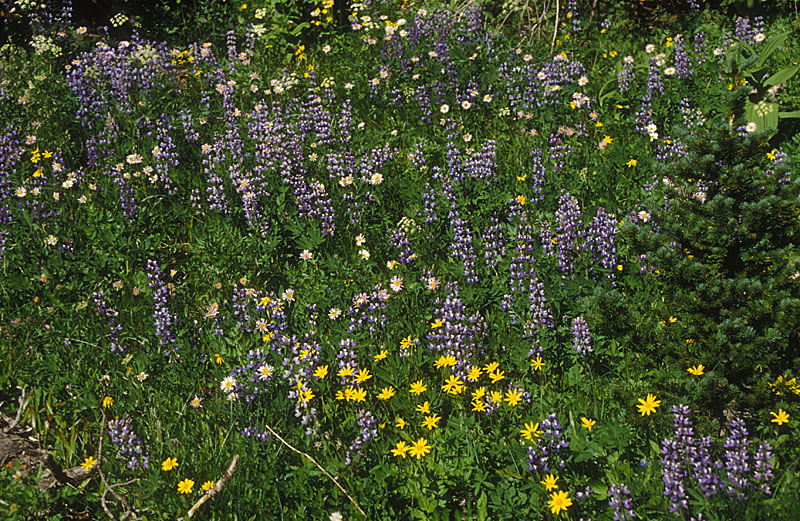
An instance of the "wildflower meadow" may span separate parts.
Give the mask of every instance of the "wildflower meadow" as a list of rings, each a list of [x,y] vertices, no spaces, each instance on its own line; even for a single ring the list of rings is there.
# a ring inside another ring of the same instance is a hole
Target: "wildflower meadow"
[[[154,2],[42,0],[0,1],[0,520],[554,520],[796,520],[800,518],[800,20],[797,0],[766,0],[461,0],[448,4],[402,0],[159,0]]]

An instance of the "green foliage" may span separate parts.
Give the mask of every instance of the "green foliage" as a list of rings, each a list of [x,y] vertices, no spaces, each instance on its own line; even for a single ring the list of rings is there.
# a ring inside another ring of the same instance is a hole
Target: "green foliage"
[[[727,383],[719,383],[724,398],[709,396],[706,405],[720,411],[744,388],[752,386],[762,371],[778,372],[797,363],[800,299],[800,289],[795,281],[798,268],[797,244],[800,237],[798,214],[800,183],[789,174],[789,161],[776,158],[765,134],[756,134],[745,139],[725,129],[716,128],[681,137],[687,142],[688,154],[663,170],[665,204],[655,217],[652,229],[641,229],[639,236],[645,251],[653,251],[651,261],[659,269],[667,291],[670,312],[680,318],[677,326],[667,325],[664,329],[671,341],[660,356],[679,357],[686,356],[717,360],[713,368]],[[677,348],[682,339],[693,339],[693,343]]]

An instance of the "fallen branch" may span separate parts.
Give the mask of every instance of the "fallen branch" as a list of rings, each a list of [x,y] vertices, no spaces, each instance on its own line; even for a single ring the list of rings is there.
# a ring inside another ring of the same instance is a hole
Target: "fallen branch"
[[[220,492],[225,484],[230,480],[238,464],[239,456],[238,454],[233,456],[233,458],[228,468],[223,476],[215,483],[214,487],[207,491],[190,509],[187,514],[187,518],[192,518],[201,506]],[[179,517],[178,521],[182,521],[184,519]]]
[[[334,483],[345,495],[360,513],[366,518],[366,514],[357,503],[346,491],[332,475],[326,470],[312,457],[308,454],[297,449],[286,441],[272,429],[269,425],[265,425],[266,429],[281,442],[293,451],[305,457],[310,461]]]
[[[550,54],[552,55],[555,44],[558,31],[560,5],[559,0],[556,0],[556,11],[554,25],[554,30],[551,43],[551,47]]]

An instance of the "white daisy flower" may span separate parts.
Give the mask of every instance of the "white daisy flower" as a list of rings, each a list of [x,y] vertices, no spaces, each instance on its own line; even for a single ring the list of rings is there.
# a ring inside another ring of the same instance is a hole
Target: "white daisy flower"
[[[259,380],[268,380],[272,376],[274,369],[270,364],[262,364],[257,370]]]
[[[445,114],[449,112],[449,105],[445,104],[443,104],[440,108],[440,112],[443,114]]]
[[[313,255],[308,249],[306,249],[300,254],[300,258],[307,261],[311,259]]]
[[[228,376],[221,381],[220,386],[221,390],[227,393],[231,393],[235,387],[237,383],[234,377]]]
[[[745,131],[749,133],[756,131],[757,127],[757,126],[755,122],[749,122],[745,127]]]
[[[403,280],[401,277],[395,276],[391,279],[390,287],[394,292],[398,292],[402,290],[403,288]]]
[[[340,317],[342,313],[340,309],[338,308],[331,308],[329,311],[328,316],[331,320],[335,320],[339,318]]]

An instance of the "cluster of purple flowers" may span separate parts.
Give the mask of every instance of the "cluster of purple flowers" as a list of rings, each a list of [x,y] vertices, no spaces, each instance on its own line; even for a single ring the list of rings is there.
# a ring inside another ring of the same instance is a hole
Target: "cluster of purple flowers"
[[[641,100],[641,105],[640,109],[636,114],[635,130],[640,133],[644,134],[648,133],[648,127],[653,124],[652,113],[653,115],[652,99],[663,92],[664,88],[660,73],[660,68],[658,61],[655,57],[650,57],[649,62],[647,89]]]
[[[679,104],[684,128],[690,131],[701,129],[705,125],[706,119],[701,110],[692,107],[688,98],[683,98]]]
[[[350,338],[344,338],[339,341],[339,349],[336,356],[338,369],[342,370],[350,368],[355,372],[358,371],[358,364],[355,349],[357,342]],[[343,386],[348,382],[347,377],[341,377],[340,382]]]
[[[170,296],[171,291],[168,283],[164,282],[161,277],[161,271],[157,263],[152,260],[148,260],[146,266],[147,276],[150,282],[147,287],[153,290],[151,294],[155,304],[155,308],[153,314],[154,323],[157,337],[165,355],[170,355],[177,351],[176,341],[171,329],[176,321],[176,317],[170,311],[168,304],[168,296]]]
[[[592,352],[593,350],[591,346],[591,337],[586,320],[581,316],[573,318],[572,323],[573,345],[578,355],[585,355]]]
[[[617,77],[618,87],[619,92],[624,93],[630,89],[635,78],[634,61],[633,57],[630,56],[623,58],[622,67]]]
[[[592,221],[586,234],[586,244],[592,256],[592,262],[600,265],[603,269],[607,270],[606,276],[609,280],[613,280],[616,276],[614,270],[618,263],[616,246],[615,244],[618,221],[614,216],[606,212],[603,207],[599,207]]]
[[[358,414],[358,422],[359,432],[348,449],[345,458],[345,465],[349,465],[353,462],[353,457],[358,454],[362,454],[364,445],[371,440],[378,437],[377,421],[375,417],[369,410],[359,409]]]
[[[388,320],[385,312],[388,307],[387,301],[389,300],[390,296],[387,289],[383,288],[378,283],[370,294],[362,293],[354,296],[351,308],[346,311],[350,318],[350,323],[348,329],[349,334],[359,331],[365,331],[372,335],[385,328]]]
[[[576,198],[562,189],[562,194],[558,202],[559,206],[555,214],[555,242],[558,267],[564,273],[571,276],[575,269],[574,261],[578,252],[579,241],[583,238],[582,215],[580,206]]]
[[[765,30],[765,22],[764,17],[760,16],[753,19],[752,24],[750,19],[748,18],[737,17],[734,23],[734,33],[735,37],[742,41],[752,44],[760,43],[763,39],[756,38],[759,34],[763,35]]]
[[[681,79],[687,79],[694,73],[691,61],[686,51],[686,42],[681,36],[675,38],[673,43],[674,45],[673,57],[675,61],[676,74]]]
[[[100,123],[105,123],[110,110],[131,114],[134,110],[133,97],[129,94],[135,90],[143,97],[147,97],[150,90],[174,80],[170,75],[170,71],[174,70],[166,51],[166,44],[147,41],[134,32],[130,40],[121,41],[113,47],[102,41],[97,44],[92,50],[81,54],[66,67],[68,84],[78,99],[78,118],[82,125],[90,128]]]
[[[412,263],[417,257],[411,248],[411,244],[406,235],[405,230],[401,227],[397,227],[389,236],[389,242],[399,253],[399,263],[406,265]]]
[[[669,137],[664,137],[656,143],[656,160],[663,162],[669,162],[678,160],[689,154],[686,146],[681,139]]]
[[[314,368],[321,358],[321,350],[319,344],[311,338],[314,332],[310,332],[300,342],[293,338],[282,347],[283,365],[283,378],[289,386],[288,398],[294,403],[294,416],[300,419],[301,425],[305,427],[305,436],[314,436],[318,433],[319,425],[316,408],[312,407],[310,401],[305,398],[307,393],[311,390],[309,384]]]
[[[95,305],[95,312],[99,315],[108,318],[108,324],[110,332],[110,343],[109,347],[112,353],[120,354],[125,350],[125,346],[120,344],[120,334],[123,330],[123,326],[117,322],[118,312],[110,307],[105,299],[106,295],[104,291],[90,295]]]
[[[0,260],[2,260],[9,231],[2,228],[13,222],[9,204],[14,190],[12,182],[11,175],[23,152],[23,148],[20,144],[19,134],[13,126],[8,126],[0,137]]]
[[[127,469],[139,470],[140,468],[149,469],[150,456],[143,450],[141,442],[131,427],[129,418],[123,419],[116,419],[108,421],[108,433],[112,443],[118,446],[118,453],[123,459],[127,460]]]
[[[695,34],[693,43],[695,54],[695,64],[699,67],[703,65],[708,58],[707,53],[707,47],[705,41],[705,32],[699,32]]]
[[[723,460],[712,459],[712,437],[696,437],[689,415],[691,411],[686,405],[675,405],[672,410],[674,417],[672,438],[663,439],[661,443],[661,461],[663,468],[664,495],[669,498],[671,513],[691,510],[687,498],[687,489],[695,485],[706,498],[710,498],[725,490],[730,500],[746,501],[748,487],[755,486],[766,495],[771,493],[770,482],[773,468],[771,446],[763,442],[752,459],[748,434],[743,420],[736,418],[730,421],[728,437],[723,442]],[[754,458],[754,466],[749,462]]]
[[[530,200],[531,203],[543,201],[544,197],[544,189],[546,173],[546,167],[545,167],[542,159],[543,155],[542,151],[538,149],[531,150],[532,164],[528,179],[528,188],[531,195]]]
[[[243,364],[232,369],[230,373],[237,383],[234,392],[236,392],[238,399],[242,399],[249,402],[256,398],[259,394],[265,393],[269,388],[269,384],[273,379],[276,370],[268,363],[268,353],[259,348],[248,352],[246,356],[246,360]]]
[[[496,157],[496,141],[490,140],[483,144],[480,150],[466,157],[463,161],[463,165],[462,170],[467,177],[484,180],[487,188],[497,181],[497,177],[496,170],[497,166]]]
[[[614,507],[614,521],[626,521],[636,517],[633,509],[632,500],[630,496],[631,493],[628,487],[624,484],[618,485],[611,485],[609,489],[609,506]]]
[[[563,429],[556,417],[555,413],[551,413],[546,419],[541,422],[542,433],[536,446],[529,447],[527,453],[528,470],[535,473],[540,474],[550,472],[553,466],[564,467],[565,463],[563,459],[560,455],[561,451],[568,448],[569,444],[564,437]]]
[[[489,219],[489,226],[487,226],[482,235],[482,242],[484,250],[484,255],[487,268],[495,268],[498,264],[506,255],[506,250],[504,236],[504,227],[495,216]]]
[[[548,305],[544,289],[544,285],[539,279],[534,271],[529,282],[528,307],[528,318],[524,325],[524,338],[526,341],[533,342],[538,346],[538,334],[544,330],[553,327],[553,314]]]
[[[488,329],[488,325],[480,313],[476,312],[468,316],[468,311],[460,298],[458,283],[452,282],[445,287],[446,297],[437,297],[434,303],[435,308],[434,318],[443,322],[442,326],[431,330],[426,336],[428,348],[446,355],[453,355],[456,359],[455,374],[459,376],[465,375],[476,355],[481,354],[483,349],[482,341]]]

